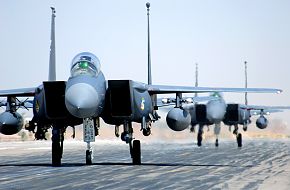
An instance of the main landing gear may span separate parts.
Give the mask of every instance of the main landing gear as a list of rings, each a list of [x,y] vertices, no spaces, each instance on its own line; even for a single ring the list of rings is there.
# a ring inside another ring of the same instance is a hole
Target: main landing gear
[[[197,137],[197,145],[200,147],[202,144],[203,136],[202,138],[203,132],[203,128],[204,126],[203,125],[199,125],[199,127]]]
[[[131,140],[129,144],[130,148],[130,152],[132,160],[132,164],[135,165],[140,165],[141,163],[141,145],[139,140],[135,140],[134,139],[133,144]]]
[[[233,134],[237,135],[236,136],[238,147],[242,147],[242,134],[238,132],[238,125],[235,125],[235,130],[234,128]]]
[[[125,141],[128,145],[129,143],[130,152],[132,160],[133,165],[140,165],[141,163],[141,145],[139,140],[133,140],[133,132],[132,123],[130,122],[125,122],[124,125],[124,131],[121,135],[122,142],[123,141]]]
[[[61,166],[61,161],[63,153],[63,149],[64,133],[65,129],[64,128],[60,128],[57,126],[53,126],[52,133],[52,166]]]

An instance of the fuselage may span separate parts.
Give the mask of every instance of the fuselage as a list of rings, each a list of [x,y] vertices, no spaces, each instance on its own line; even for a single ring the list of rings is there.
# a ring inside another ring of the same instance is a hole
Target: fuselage
[[[69,78],[67,82],[65,96],[65,103],[67,108],[70,113],[76,117],[81,118],[98,117],[101,113],[103,109],[105,101],[105,97],[106,85],[105,79],[103,73],[100,72],[97,76],[93,76],[81,75]]]
[[[99,117],[103,109],[105,103],[106,83],[105,78],[103,74],[100,70],[100,63],[97,57],[92,54],[87,52],[83,52],[75,56],[72,62],[71,71],[71,76],[68,80],[66,85],[65,96],[65,104],[68,111],[74,116],[80,118],[86,118]]]
[[[215,100],[211,100],[206,104],[207,108],[207,119],[212,123],[217,123],[221,122],[224,118],[226,112],[226,108],[227,106],[223,98],[220,98]]]

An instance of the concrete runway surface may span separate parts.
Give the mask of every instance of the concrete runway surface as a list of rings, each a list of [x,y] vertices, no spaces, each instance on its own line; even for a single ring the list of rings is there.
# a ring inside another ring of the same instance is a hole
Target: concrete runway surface
[[[203,147],[199,148],[193,143],[188,143],[148,142],[142,143],[142,166],[132,166],[128,146],[124,143],[120,141],[108,140],[99,140],[93,143],[94,151],[94,164],[90,166],[85,166],[85,153],[86,143],[78,141],[65,141],[64,148],[63,167],[51,167],[50,141],[14,142],[0,142],[0,189],[51,189],[164,189],[268,189],[290,189],[290,140],[275,140],[258,139],[254,140],[245,140],[243,149],[236,148],[236,142],[230,141],[222,141],[219,148],[215,148],[213,144],[206,143]]]

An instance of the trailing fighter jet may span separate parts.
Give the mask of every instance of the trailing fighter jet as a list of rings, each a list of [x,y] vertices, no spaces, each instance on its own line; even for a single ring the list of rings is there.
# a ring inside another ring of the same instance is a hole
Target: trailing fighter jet
[[[175,107],[168,112],[166,120],[169,127],[177,131],[183,130],[189,126],[192,118],[189,112],[182,108],[185,100],[182,96],[183,93],[229,92],[235,92],[242,93],[246,92],[259,93],[278,93],[283,92],[279,89],[259,88],[221,88],[201,87],[158,85],[153,85],[151,75],[150,47],[149,30],[149,12],[150,4],[147,2],[148,32],[148,84],[143,83],[131,80],[106,80],[101,70],[99,59],[94,54],[87,52],[80,53],[73,58],[70,71],[71,76],[65,81],[56,81],[55,62],[55,9],[52,7],[51,37],[49,80],[43,82],[38,87],[8,90],[0,90],[0,97],[7,97],[6,110],[0,116],[0,132],[4,134],[14,134],[18,132],[23,120],[16,110],[24,106],[22,103],[16,101],[16,97],[33,97],[33,117],[27,129],[32,131],[36,130],[39,139],[43,138],[45,132],[52,127],[52,166],[60,166],[63,152],[64,133],[68,126],[75,126],[83,123],[84,127],[84,139],[87,143],[86,158],[86,164],[92,164],[92,152],[90,144],[98,133],[99,126],[99,119],[101,118],[108,124],[115,125],[115,134],[119,136],[119,126],[123,125],[123,131],[120,136],[129,146],[133,164],[141,164],[141,146],[139,140],[134,140],[132,122],[140,123],[144,136],[150,135],[151,131],[151,124],[159,119],[157,112],[158,108],[157,103],[157,94],[175,94]]]
[[[261,115],[256,121],[256,126],[261,129],[265,129],[268,124],[268,119],[264,116],[272,113],[281,112],[286,109],[290,109],[290,106],[268,106],[248,105],[247,91],[245,94],[245,104],[230,104],[225,101],[221,93],[215,92],[210,95],[211,96],[200,97],[200,100],[206,101],[208,102],[204,104],[198,103],[187,103],[190,101],[186,101],[183,108],[189,112],[191,116],[191,124],[190,131],[194,133],[196,125],[199,126],[197,134],[197,145],[200,146],[202,145],[202,138],[203,134],[204,126],[214,125],[214,133],[216,137],[215,146],[217,147],[219,146],[218,137],[220,133],[221,127],[221,122],[229,126],[234,126],[233,134],[236,135],[238,147],[242,147],[242,134],[238,132],[239,128],[238,125],[243,125],[243,130],[246,131],[248,126],[251,122],[250,118],[253,115]],[[248,89],[247,82],[247,62],[245,62],[245,89]],[[198,69],[196,64],[196,81],[195,86],[198,87]],[[163,100],[163,103],[167,102],[171,99],[169,97],[168,100]],[[193,97],[197,99],[197,96]]]
[[[238,147],[242,147],[242,134],[238,132],[239,128],[238,125],[243,125],[243,131],[247,131],[248,126],[251,122],[251,117],[254,115],[261,115],[257,118],[256,122],[256,126],[260,129],[265,129],[268,125],[268,121],[265,115],[269,115],[271,113],[283,112],[285,110],[289,110],[290,106],[276,106],[252,105],[248,105],[248,99],[247,92],[245,92],[245,104],[227,104],[227,108],[226,113],[223,120],[224,124],[230,126],[229,130],[233,124],[234,128],[233,133],[235,136],[236,134]],[[244,62],[245,66],[245,88],[248,88],[247,69],[247,63],[246,61]]]

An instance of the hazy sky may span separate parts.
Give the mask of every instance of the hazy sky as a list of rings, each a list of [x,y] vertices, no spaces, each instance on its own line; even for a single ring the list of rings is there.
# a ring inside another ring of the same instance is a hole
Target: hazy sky
[[[285,0],[167,0],[151,0],[151,39],[153,84],[194,85],[195,75],[195,62],[199,63],[199,80],[200,86],[222,87],[244,87],[244,60],[248,61],[249,87],[267,87],[280,88],[284,90],[283,94],[249,95],[249,104],[282,105],[290,105],[290,87],[289,83],[290,57],[290,1]],[[48,78],[48,65],[50,38],[51,6],[56,7],[56,36],[57,80],[68,80],[70,63],[74,55],[82,51],[89,51],[97,55],[101,61],[101,68],[107,79],[130,79],[143,82],[147,82],[147,45],[146,0],[84,0],[80,1],[64,0],[60,1],[52,0],[0,0],[0,54],[1,60],[0,89],[5,89],[36,86]],[[244,102],[243,95],[231,94],[227,93],[224,98],[231,102]],[[278,118],[283,118],[290,123],[290,112],[274,115]]]

